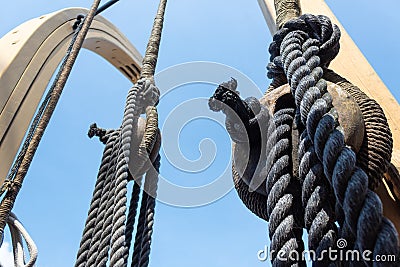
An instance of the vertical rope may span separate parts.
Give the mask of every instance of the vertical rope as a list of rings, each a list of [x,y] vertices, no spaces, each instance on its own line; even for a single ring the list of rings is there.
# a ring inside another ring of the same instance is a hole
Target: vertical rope
[[[149,262],[149,258],[151,247],[152,234],[153,232],[154,218],[156,199],[157,188],[158,182],[158,177],[160,165],[160,155],[158,155],[153,164],[153,168],[152,168],[147,172],[145,181],[144,190],[149,191],[148,198],[146,208],[146,212],[144,226],[144,230],[142,236],[141,248],[141,252],[139,266],[144,267],[148,266]]]
[[[137,226],[135,238],[134,246],[131,264],[131,267],[138,267],[140,262],[140,257],[142,249],[142,240],[143,232],[145,227],[145,223],[146,209],[149,196],[148,195],[146,191],[143,191],[141,203],[140,212]]]
[[[56,80],[55,86],[42,118],[38,124],[37,128],[27,149],[27,152],[23,159],[12,184],[0,204],[0,236],[3,236],[6,221],[10,213],[28,170],[41,139],[53,113],[57,104],[76,59],[90,26],[100,2],[100,0],[95,0],[92,5],[85,19],[73,45],[71,51],[66,60],[66,63],[64,67],[61,71],[59,79]]]
[[[152,30],[146,50],[142,65],[141,78],[152,78],[154,75],[157,62],[158,55],[161,38],[162,31],[167,0],[160,0],[158,10],[154,22]]]
[[[140,185],[137,181],[133,181],[133,185],[130,204],[128,214],[126,226],[125,237],[125,241],[127,249],[128,250],[130,249],[131,245],[133,232],[138,208],[138,204],[140,195],[140,189],[141,191]],[[127,258],[125,260],[127,261],[128,254],[124,256]]]
[[[101,244],[103,240],[103,236],[111,232],[106,230],[110,223],[109,221],[113,214],[112,212],[112,208],[114,200],[115,183],[116,161],[120,145],[120,141],[119,137],[121,131],[117,130],[118,135],[118,139],[115,140],[112,153],[111,154],[111,159],[109,167],[105,173],[105,185],[102,191],[100,201],[99,207],[95,221],[94,228],[93,232],[94,232],[90,245],[86,266],[93,266],[95,262],[103,258],[99,254],[103,253],[103,248],[109,244],[109,238],[107,243],[105,244]],[[107,260],[107,252],[105,257]],[[111,209],[111,212],[108,211]]]
[[[107,172],[112,164],[112,155],[115,148],[117,139],[119,135],[119,131],[114,131],[110,136],[107,142],[104,150],[102,159],[94,191],[87,218],[83,232],[79,250],[78,249],[77,260],[74,267],[81,267],[85,266],[92,239],[94,233],[94,229],[96,225],[96,220],[98,215],[98,211],[100,207],[101,199],[104,187],[107,183],[106,179],[107,177]]]
[[[332,187],[336,198],[337,210],[337,218],[341,225],[340,237],[346,239],[348,247],[362,252],[368,250],[373,251],[373,258],[377,255],[398,255],[398,235],[394,227],[382,214],[382,204],[378,196],[368,188],[368,176],[356,163],[356,153],[345,144],[343,129],[340,126],[338,119],[339,115],[332,103],[332,97],[327,91],[327,82],[322,79],[324,70],[339,51],[340,29],[324,16],[315,16],[306,14],[285,24],[285,27],[276,34],[270,48],[272,60],[270,66],[275,65],[268,74],[274,76],[279,68],[286,74],[301,115],[301,121],[306,128],[306,132],[313,145],[317,158],[322,165],[325,176]]]
[[[121,129],[121,147],[118,159],[116,190],[117,194],[114,207],[113,233],[111,243],[110,266],[126,264],[126,259],[129,252],[125,243],[125,231],[126,195],[127,189],[126,189],[128,173],[128,166],[130,154],[130,146],[133,126],[132,121],[139,110],[140,106],[136,108],[136,94],[128,95],[124,117]],[[142,68],[141,77],[150,80],[153,84],[153,77],[157,61],[161,37],[167,0],[160,0],[157,12],[143,61]],[[153,88],[143,80],[142,89],[152,89],[147,92],[142,90],[143,101],[149,103],[141,103],[145,108],[150,105],[158,102],[158,99],[153,103],[155,94],[152,92]],[[147,99],[147,94],[150,94],[151,99]],[[157,99],[159,94],[156,92]]]
[[[157,61],[166,4],[167,0],[161,0],[158,9],[144,59],[141,78],[129,91],[126,101],[123,119],[119,132],[117,153],[111,156],[116,163],[116,168],[107,174],[107,182],[112,178],[111,187],[108,182],[103,189],[96,219],[91,231],[93,232],[90,242],[86,241],[90,247],[87,253],[88,261],[87,266],[105,266],[109,257],[109,266],[126,266],[131,242],[134,222],[136,214],[137,205],[140,189],[140,185],[134,186],[128,218],[126,223],[127,186],[129,175],[129,165],[131,154],[131,138],[137,131],[137,121],[140,114],[146,112],[147,119],[145,132],[139,150],[139,162],[144,157],[147,162],[149,155],[153,148],[158,131],[158,121],[157,110],[153,105],[158,103],[159,91],[154,85],[153,77]],[[138,238],[142,235],[143,229],[139,229],[146,221],[143,214],[142,222],[138,224],[137,234]],[[148,197],[146,192],[143,192],[142,207],[146,210]],[[91,134],[101,133],[94,124]],[[152,229],[148,224],[147,235],[151,235]],[[140,166],[144,167],[146,162]],[[111,246],[110,256],[108,254]]]

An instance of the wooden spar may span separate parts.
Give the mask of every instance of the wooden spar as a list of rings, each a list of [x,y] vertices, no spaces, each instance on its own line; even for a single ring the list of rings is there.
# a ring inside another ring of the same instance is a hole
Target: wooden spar
[[[400,182],[398,174],[400,170],[400,115],[400,107],[398,103],[364,56],[352,39],[327,5],[324,0],[301,0],[301,5],[302,13],[320,14],[328,16],[332,21],[340,27],[342,33],[340,42],[341,48],[338,56],[330,63],[330,68],[360,88],[370,97],[376,100],[383,109],[388,121],[393,137],[393,146],[392,163],[394,167],[390,172],[385,174],[385,181],[376,191],[379,195],[383,203],[385,216],[389,218],[395,225],[399,233],[400,231],[400,207],[399,203],[400,197]],[[259,4],[272,35],[276,32],[276,16],[274,0],[258,0]]]
[[[0,188],[3,183],[8,171],[11,166],[41,98],[55,70],[65,55],[66,50],[73,34],[72,26],[75,22],[77,15],[87,13],[88,9],[78,8],[68,8],[27,21],[8,33],[0,39],[0,51],[8,51],[0,55],[0,151]],[[139,78],[141,67],[142,56],[130,42],[112,23],[100,16],[96,16],[91,26],[84,42],[83,47],[97,53],[109,62],[133,83]]]

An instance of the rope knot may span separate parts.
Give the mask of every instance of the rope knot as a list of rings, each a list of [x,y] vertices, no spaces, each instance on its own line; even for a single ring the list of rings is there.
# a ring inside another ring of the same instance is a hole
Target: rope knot
[[[324,67],[328,67],[330,63],[338,54],[340,47],[339,41],[341,33],[339,27],[331,22],[331,21],[327,16],[306,14],[289,21],[274,35],[273,40],[269,48],[269,51],[271,55],[267,69],[268,69],[268,78],[274,78],[286,72],[285,65],[283,58],[287,57],[289,58],[298,56],[299,50],[301,51],[304,58],[308,59],[318,55],[320,62],[319,66]]]
[[[89,138],[93,138],[95,136],[99,137],[99,139],[104,145],[107,141],[109,136],[109,131],[106,130],[102,128],[98,128],[96,123],[94,123],[90,125],[90,129],[88,130],[88,134]]]
[[[138,113],[142,114],[145,113],[147,107],[150,106],[155,106],[158,104],[159,100],[160,92],[158,88],[155,85],[153,80],[146,78],[142,78],[140,79],[139,79],[134,89],[138,90],[138,96],[137,100]]]

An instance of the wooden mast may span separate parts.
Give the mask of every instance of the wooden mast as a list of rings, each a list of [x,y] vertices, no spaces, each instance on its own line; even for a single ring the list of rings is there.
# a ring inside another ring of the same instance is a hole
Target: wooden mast
[[[399,233],[400,231],[400,181],[398,173],[400,169],[400,106],[389,90],[382,81],[354,42],[325,2],[324,0],[301,0],[301,8],[303,13],[319,14],[328,16],[332,21],[340,27],[342,35],[340,41],[341,49],[338,55],[330,64],[330,68],[360,88],[370,97],[376,100],[383,109],[388,121],[393,137],[393,142],[392,167],[391,171],[385,174],[385,178],[382,185],[376,191],[379,195],[383,203],[385,216],[389,218],[395,225]],[[276,16],[274,0],[258,0],[259,4],[272,35],[277,31],[276,21]]]

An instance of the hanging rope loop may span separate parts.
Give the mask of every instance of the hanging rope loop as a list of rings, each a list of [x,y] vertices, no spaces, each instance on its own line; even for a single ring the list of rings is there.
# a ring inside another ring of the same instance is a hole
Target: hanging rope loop
[[[269,48],[271,62],[268,65],[268,78],[274,78],[289,71],[288,61],[289,63],[291,58],[298,56],[298,50],[304,51],[304,58],[308,60],[312,58],[316,60],[314,56],[318,56],[320,60],[317,64],[312,61],[308,64],[315,64],[321,67],[328,67],[330,62],[337,56],[340,48],[339,40],[341,35],[339,27],[331,23],[328,17],[321,15],[317,16],[309,14],[305,14],[297,18],[293,19],[289,21],[274,35],[273,40]],[[301,62],[294,62],[295,66],[302,66]],[[282,62],[284,57],[287,62]]]
[[[138,95],[138,99],[137,103],[138,111],[136,114],[138,117],[138,115],[146,113],[146,108],[150,106],[155,106],[157,105],[159,101],[160,93],[159,88],[155,86],[154,81],[154,80],[147,78],[140,78],[134,87],[135,89],[133,90],[138,90],[139,94]]]
[[[13,251],[14,259],[14,265],[20,267],[33,267],[37,259],[38,254],[38,250],[36,245],[20,221],[15,214],[11,212],[7,220],[7,224],[9,228],[11,235]],[[28,249],[29,255],[30,256],[28,262],[26,262],[26,253],[24,249],[24,244],[23,239],[24,239]]]

